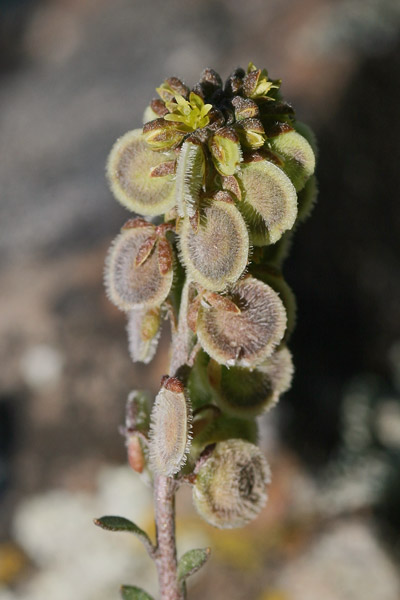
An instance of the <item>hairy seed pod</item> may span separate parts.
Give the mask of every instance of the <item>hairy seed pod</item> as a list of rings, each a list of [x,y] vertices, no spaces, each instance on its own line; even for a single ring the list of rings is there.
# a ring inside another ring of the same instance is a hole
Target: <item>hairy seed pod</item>
[[[117,140],[112,149],[108,159],[107,168],[107,174],[113,194],[119,202],[129,210],[142,215],[151,216],[163,214],[172,208],[175,203],[175,189],[174,176],[170,174],[163,177],[151,177],[152,170],[161,164],[175,159],[174,153],[157,153],[150,150],[146,143],[141,130],[137,129],[129,132]]]
[[[128,434],[137,431],[147,435],[150,424],[151,401],[147,391],[139,390],[133,390],[128,396],[126,406],[126,412],[125,425]]]
[[[191,441],[191,408],[188,400],[185,395],[183,384],[177,379],[173,377],[167,377],[163,379],[162,386],[156,398],[152,409],[149,447],[150,463],[154,472],[160,475],[171,476],[179,471],[186,461]]]
[[[168,112],[165,117],[156,119],[145,124],[142,131],[145,142],[150,149],[155,152],[164,152],[178,147],[184,138],[185,133],[182,129],[180,123],[166,118],[166,117],[171,116]]]
[[[209,146],[214,165],[218,172],[223,176],[228,176],[233,175],[238,171],[242,156],[239,138],[233,129],[229,127],[224,127],[216,132],[211,139]]]
[[[194,231],[188,219],[183,221],[180,233],[180,245],[182,261],[191,279],[211,291],[220,291],[236,281],[244,270],[247,264],[249,249],[249,239],[246,225],[240,213],[233,203],[226,202],[222,200],[215,200],[204,208],[198,231]]]
[[[154,229],[150,224],[149,227],[137,227],[125,229],[118,235],[110,249],[106,260],[105,281],[107,292],[110,299],[117,307],[124,311],[129,311],[137,309],[158,307],[168,295],[171,288],[173,277],[172,265],[168,272],[161,273],[159,263],[159,242],[156,242],[154,249],[143,263],[136,264],[136,258],[139,251],[148,238],[154,234]]]
[[[296,191],[300,191],[304,186],[309,177],[314,173],[315,167],[315,156],[311,146],[305,138],[297,132],[293,130],[270,139],[271,148],[275,152],[283,159],[284,163],[283,169],[290,179],[295,187]]]
[[[298,213],[297,222],[302,223],[307,220],[311,213],[315,205],[317,199],[318,191],[318,184],[315,176],[313,174],[306,183],[303,189],[299,192],[298,197]]]
[[[250,273],[271,287],[274,291],[278,293],[284,305],[287,317],[287,325],[284,337],[281,343],[287,343],[295,327],[297,314],[297,305],[295,296],[292,290],[283,277],[282,273],[277,269],[269,265],[260,265],[252,264],[250,268]]]
[[[222,365],[215,365],[215,369],[219,369],[219,376],[214,378],[214,383],[217,387],[217,403],[223,411],[236,416],[251,419],[271,409],[277,402],[281,394],[289,389],[293,373],[293,365],[290,353],[286,347],[282,347],[260,365],[251,371],[241,367],[234,367],[228,368]]]
[[[205,159],[202,147],[197,143],[185,141],[180,149],[176,172],[176,202],[179,216],[182,217],[186,216],[193,217],[198,205],[200,190],[203,184],[205,175]]]
[[[293,227],[297,214],[297,197],[295,188],[285,173],[273,163],[265,160],[243,164],[240,173],[240,181],[242,188],[244,201],[239,205],[249,225],[252,242],[256,245],[272,244],[279,240],[283,233]]]
[[[210,456],[199,469],[193,491],[193,501],[198,512],[209,524],[222,529],[241,527],[253,520],[260,512],[265,505],[267,499],[266,486],[270,481],[270,471],[267,461],[257,446],[239,439],[232,439],[218,443]]]
[[[230,291],[229,295],[240,309],[240,313],[233,312],[202,305],[199,312],[197,331],[198,338],[203,349],[218,363],[233,366],[254,367],[271,355],[284,336],[287,321],[284,305],[276,292],[268,285],[252,277],[247,277],[236,283]]]
[[[225,414],[217,414],[218,408],[212,405],[208,408],[205,408],[196,415],[193,424],[193,433],[194,435],[190,452],[191,458],[195,461],[206,447],[212,444],[234,438],[239,438],[251,443],[257,444],[258,439],[258,426],[254,419],[245,419]]]
[[[142,362],[147,365],[153,358],[157,349],[159,339],[161,331],[160,307],[150,309],[139,309],[130,311],[128,315],[127,332],[128,336],[129,352],[133,362]]]

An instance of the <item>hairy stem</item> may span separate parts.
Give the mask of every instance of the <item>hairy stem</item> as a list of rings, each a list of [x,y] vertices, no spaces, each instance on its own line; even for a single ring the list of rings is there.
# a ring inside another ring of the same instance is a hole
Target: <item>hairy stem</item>
[[[156,560],[161,598],[161,600],[184,600],[184,593],[182,587],[178,582],[177,575],[177,559],[175,535],[175,499],[176,483],[173,478],[159,475],[155,477],[154,488],[155,514],[157,546]]]

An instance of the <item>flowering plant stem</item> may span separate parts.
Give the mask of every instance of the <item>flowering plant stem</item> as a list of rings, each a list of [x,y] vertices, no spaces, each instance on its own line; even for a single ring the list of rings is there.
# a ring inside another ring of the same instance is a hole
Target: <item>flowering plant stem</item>
[[[154,483],[154,494],[157,548],[156,555],[156,561],[161,598],[161,600],[183,600],[185,596],[182,585],[178,583],[177,570],[177,558],[175,534],[175,493],[177,485],[176,481],[172,477],[168,477],[161,475],[156,475]]]

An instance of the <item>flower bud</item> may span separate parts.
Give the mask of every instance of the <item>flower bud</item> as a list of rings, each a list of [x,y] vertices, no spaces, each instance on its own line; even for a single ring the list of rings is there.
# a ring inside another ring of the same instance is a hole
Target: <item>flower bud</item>
[[[290,388],[293,371],[293,365],[290,353],[286,347],[282,347],[260,365],[251,371],[241,367],[227,367],[215,364],[214,369],[219,369],[219,376],[214,378],[213,382],[217,392],[217,403],[223,411],[236,416],[251,419],[269,410],[277,403],[280,395]]]
[[[186,131],[181,131],[181,124],[177,121],[171,121],[164,118],[159,118],[145,124],[143,128],[143,138],[152,151],[166,151],[177,147],[182,141]],[[166,116],[170,116],[168,113]]]
[[[243,81],[243,89],[244,95],[250,98],[256,98],[265,97],[269,95],[272,90],[280,88],[280,80],[273,81],[268,79],[268,74],[266,70],[257,69],[252,63],[249,63],[248,71]]]
[[[193,228],[187,218],[183,220],[180,235],[181,258],[190,278],[209,290],[218,291],[225,289],[228,285],[235,282],[243,272],[247,264],[249,248],[249,242],[247,228],[242,216],[233,203],[226,202],[222,200],[215,200],[204,208],[197,233]]]
[[[175,185],[173,175],[155,178],[151,176],[152,171],[166,161],[175,159],[174,153],[162,154],[152,152],[147,146],[143,136],[141,130],[133,130],[118,139],[114,145],[109,156],[107,166],[107,174],[113,194],[119,202],[129,210],[144,215],[152,216],[162,214],[172,208],[175,203]]]
[[[315,156],[311,146],[307,140],[301,135],[295,131],[291,130],[270,139],[271,149],[279,155],[284,161],[283,169],[290,179],[295,187],[296,191],[300,191],[304,186],[309,177],[314,173],[315,167]]]
[[[125,229],[118,235],[110,249],[106,260],[105,281],[107,292],[111,301],[123,311],[130,311],[136,309],[151,308],[158,307],[167,297],[171,288],[173,277],[172,264],[168,271],[161,272],[160,265],[160,241],[156,241],[154,250],[138,265],[136,261],[139,252],[148,239],[153,236],[154,228],[149,223],[149,227],[136,227]],[[172,253],[169,242],[165,241],[169,246],[170,253]]]
[[[129,352],[133,362],[142,362],[147,365],[153,358],[157,348],[161,330],[160,307],[150,309],[138,309],[130,311],[128,317],[127,332],[128,336]]]
[[[176,177],[176,201],[179,216],[183,217],[187,215],[193,218],[199,201],[199,194],[204,181],[205,173],[205,159],[203,150],[200,144],[193,141],[187,140],[181,147],[177,164]]]
[[[270,469],[263,455],[257,446],[239,439],[232,439],[225,441],[219,442],[211,454],[200,467],[193,490],[193,500],[198,513],[210,524],[221,529],[241,527],[253,520],[260,512],[267,501],[266,486],[270,481]]]
[[[151,466],[154,472],[161,475],[171,476],[179,471],[186,461],[190,447],[191,437],[191,410],[189,402],[185,396],[183,384],[177,379],[173,377],[165,377],[160,390],[155,400],[151,415],[151,423],[149,449]]]
[[[132,434],[128,436],[126,444],[127,448],[127,452],[128,460],[130,466],[135,472],[142,473],[146,463],[145,457],[141,441],[138,435]]]
[[[266,160],[262,160],[243,164],[239,176],[243,192],[243,202],[239,205],[248,223],[252,242],[256,245],[272,244],[279,240],[284,232],[293,227],[297,214],[297,197],[295,188],[285,173],[273,163]]]
[[[177,94],[181,95],[182,97],[187,98],[189,94],[189,89],[179,78],[175,77],[170,77],[165,80],[156,90],[164,102],[172,102]]]
[[[243,79],[245,75],[245,71],[241,68],[236,68],[231,74],[228,78],[225,85],[225,92],[228,96],[233,95],[239,94],[241,91],[243,83]]]
[[[242,157],[239,138],[233,129],[228,127],[221,128],[212,137],[209,145],[212,158],[215,167],[220,174],[224,176],[234,175],[239,168]]]
[[[265,134],[263,126],[260,120],[253,118],[247,118],[239,122],[236,128],[236,132],[238,133],[241,144],[246,148],[255,149],[261,148],[264,144],[265,140]]]
[[[197,327],[197,335],[203,349],[217,362],[229,366],[240,366],[252,368],[258,365],[271,355],[276,347],[282,340],[286,326],[286,313],[282,302],[277,294],[271,287],[252,277],[247,277],[237,282],[231,289],[229,295],[240,309],[240,313],[225,310],[202,304],[199,313]]]
[[[235,112],[235,117],[236,121],[239,121],[250,118],[259,118],[259,109],[257,104],[252,100],[248,98],[244,98],[240,96],[235,96],[232,100],[232,104],[234,108]]]
[[[205,97],[210,97],[218,90],[222,88],[222,80],[219,74],[214,70],[210,68],[205,68],[202,73],[199,82],[202,89],[204,93]]]

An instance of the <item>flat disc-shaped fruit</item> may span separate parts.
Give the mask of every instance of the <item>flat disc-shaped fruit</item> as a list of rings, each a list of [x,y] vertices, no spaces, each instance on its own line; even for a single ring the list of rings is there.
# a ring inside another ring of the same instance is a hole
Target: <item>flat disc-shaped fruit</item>
[[[153,216],[165,213],[175,205],[175,183],[173,174],[152,177],[151,172],[161,164],[174,160],[176,155],[172,152],[161,153],[152,151],[145,142],[141,128],[127,133],[117,140],[112,149],[108,159],[107,168],[107,174],[113,194],[120,203],[131,211],[147,216]]]
[[[297,191],[301,190],[310,176],[314,173],[315,167],[315,156],[312,147],[306,139],[296,131],[291,131],[283,133],[275,137],[270,140],[272,150],[277,153],[284,161],[283,169],[293,183]]]
[[[277,293],[268,285],[252,277],[248,277],[237,282],[228,295],[240,309],[240,314],[218,308],[202,305],[199,312],[197,327],[197,333],[201,346],[216,362],[230,366],[254,367],[271,355],[284,336],[287,321],[285,309]]]
[[[273,163],[266,160],[244,163],[241,168],[240,180],[243,193],[243,202],[239,205],[242,209],[248,223],[252,240],[256,245],[272,244],[279,240],[284,232],[292,228],[297,215],[297,197],[295,188],[285,173]]]
[[[173,277],[173,268],[166,272],[160,273],[159,241],[155,242],[153,250],[143,263],[137,264],[136,258],[144,243],[152,236],[154,231],[152,226],[125,229],[118,235],[110,249],[106,262],[105,277],[106,288],[110,299],[116,306],[125,311],[141,308],[150,308],[158,306],[165,300],[171,288]]]
[[[247,264],[249,249],[249,240],[247,228],[243,218],[233,203],[218,200],[214,200],[204,208],[198,229],[194,228],[188,219],[183,220],[180,236],[181,259],[191,279],[209,290],[220,291],[239,279]]]

